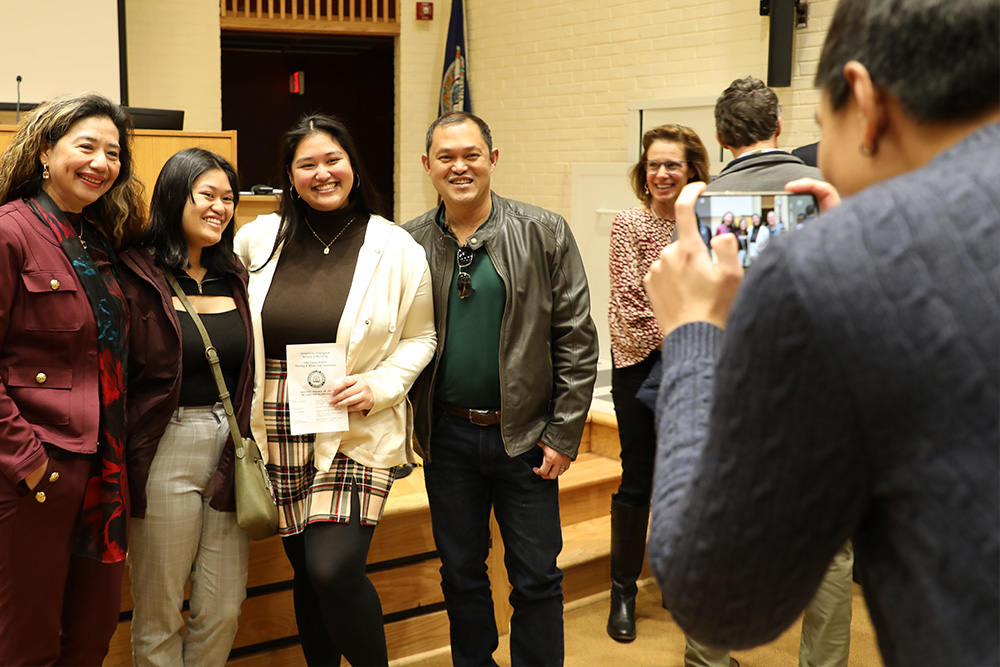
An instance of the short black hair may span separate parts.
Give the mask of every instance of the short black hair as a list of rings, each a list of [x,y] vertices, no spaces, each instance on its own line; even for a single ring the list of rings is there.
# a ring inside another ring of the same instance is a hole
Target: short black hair
[[[814,85],[827,91],[832,109],[838,110],[847,102],[850,91],[842,73],[846,62],[855,60],[866,66],[874,84],[898,100],[904,112],[920,122],[957,121],[975,117],[1000,103],[1000,0],[840,0],[829,28],[819,61]]]
[[[715,109],[716,129],[721,143],[732,148],[743,148],[771,138],[778,131],[778,119],[782,113],[776,93],[761,80],[751,76],[734,80],[716,101]]]
[[[157,178],[151,198],[149,224],[139,240],[138,245],[152,250],[158,264],[167,270],[184,270],[189,264],[189,254],[182,223],[184,210],[187,203],[193,200],[193,188],[195,181],[205,173],[217,169],[222,170],[228,179],[233,192],[234,206],[239,204],[239,182],[237,172],[230,162],[221,156],[201,148],[189,148],[180,151],[167,160]],[[233,251],[235,209],[233,219],[224,228],[220,242],[202,250],[201,264],[210,271],[225,274],[242,272],[243,268]]]
[[[487,123],[480,117],[470,112],[460,111],[454,111],[443,114],[432,122],[427,131],[425,139],[425,153],[429,155],[434,131],[441,126],[456,125],[465,122],[472,122],[477,125],[490,153],[492,153],[493,148],[493,144],[491,131]]]

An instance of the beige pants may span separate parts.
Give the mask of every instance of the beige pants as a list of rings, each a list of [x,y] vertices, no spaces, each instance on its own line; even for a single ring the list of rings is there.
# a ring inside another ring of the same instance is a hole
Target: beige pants
[[[147,484],[147,509],[145,519],[132,519],[129,548],[131,591],[135,604],[131,626],[133,662],[137,667],[158,666],[222,667],[226,662],[237,630],[237,620],[246,592],[249,538],[237,525],[235,512],[220,512],[210,507],[217,463],[230,430],[220,403],[213,407],[178,408],[169,422],[152,463]],[[190,609],[186,633],[182,638],[184,592],[187,581],[191,580]]]
[[[854,554],[852,544],[849,540],[834,557],[823,580],[803,616],[799,655],[799,667],[847,667],[850,644],[850,630],[853,592],[852,587]],[[686,636],[685,667],[730,667],[730,651],[713,649]]]

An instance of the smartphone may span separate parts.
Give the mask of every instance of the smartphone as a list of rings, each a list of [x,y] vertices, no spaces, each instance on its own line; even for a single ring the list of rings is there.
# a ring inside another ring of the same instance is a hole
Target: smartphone
[[[703,192],[696,204],[695,211],[703,238],[709,238],[725,233],[734,233],[739,243],[739,260],[744,267],[751,266],[772,239],[782,234],[794,232],[816,222],[819,211],[818,203],[813,195],[771,191]]]

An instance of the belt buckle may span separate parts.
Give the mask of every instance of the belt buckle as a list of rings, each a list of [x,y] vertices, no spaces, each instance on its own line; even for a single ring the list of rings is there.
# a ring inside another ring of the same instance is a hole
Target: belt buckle
[[[480,426],[487,426],[491,425],[491,411],[487,410],[469,409],[468,412],[469,413],[468,418],[472,424]]]

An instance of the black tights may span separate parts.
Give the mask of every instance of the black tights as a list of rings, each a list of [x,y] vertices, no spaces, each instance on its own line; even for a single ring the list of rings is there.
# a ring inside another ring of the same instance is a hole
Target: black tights
[[[366,574],[366,561],[375,526],[363,526],[360,521],[360,504],[356,488],[352,493],[351,523],[322,522],[309,524],[302,533],[282,538],[282,544],[294,570],[294,606],[302,649],[309,666],[339,666],[342,654],[354,667],[375,667],[388,665],[381,604],[377,592]]]
[[[622,475],[619,488],[613,499],[623,504],[635,507],[648,506],[651,498],[656,445],[655,413],[635,395],[660,357],[659,350],[654,350],[642,362],[623,368],[612,368],[612,396],[618,424],[619,438],[621,446]]]

